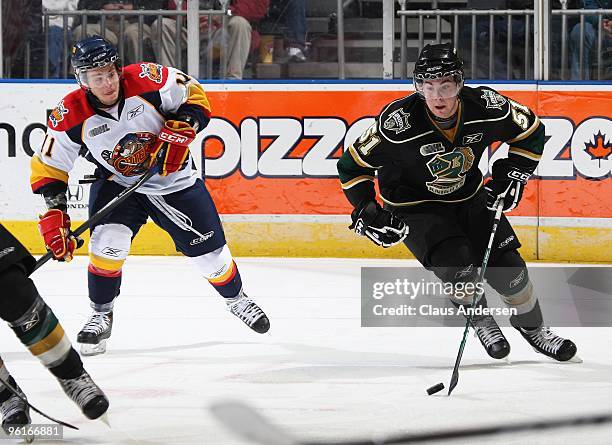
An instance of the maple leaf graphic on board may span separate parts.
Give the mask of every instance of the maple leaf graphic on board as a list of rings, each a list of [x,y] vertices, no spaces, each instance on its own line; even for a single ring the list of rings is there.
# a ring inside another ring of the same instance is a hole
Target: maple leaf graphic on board
[[[596,159],[600,161],[607,158],[612,152],[612,144],[609,140],[606,144],[605,140],[605,136],[599,131],[597,135],[594,135],[593,142],[589,141],[586,143],[585,150],[591,157],[592,159]]]

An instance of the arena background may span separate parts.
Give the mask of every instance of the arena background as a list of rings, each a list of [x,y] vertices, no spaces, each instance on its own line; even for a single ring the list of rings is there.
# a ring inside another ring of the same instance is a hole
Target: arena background
[[[412,84],[400,81],[356,82],[243,82],[227,83],[203,82],[212,105],[214,118],[192,146],[192,152],[205,173],[207,184],[221,213],[230,247],[236,256],[322,257],[370,257],[411,258],[406,248],[379,249],[348,230],[350,208],[339,186],[335,165],[342,148],[346,149],[371,122],[385,103],[412,93]],[[523,244],[521,252],[527,260],[586,262],[612,262],[612,122],[609,116],[612,86],[603,82],[586,84],[543,82],[489,83],[490,86],[533,109],[545,122],[547,140],[544,155],[534,178],[530,181],[521,204],[510,216]],[[0,82],[0,195],[0,220],[22,240],[33,253],[44,253],[44,248],[36,227],[37,214],[44,208],[43,199],[32,194],[29,185],[29,162],[33,147],[42,142],[46,117],[65,94],[77,86],[74,82],[9,81]],[[132,251],[137,254],[176,255],[173,242],[150,221],[135,240]],[[79,178],[93,170],[93,165],[81,159],[70,180],[70,214],[76,225],[87,218],[88,185],[79,185]],[[479,164],[485,173],[491,162],[508,150],[506,145],[491,146]]]

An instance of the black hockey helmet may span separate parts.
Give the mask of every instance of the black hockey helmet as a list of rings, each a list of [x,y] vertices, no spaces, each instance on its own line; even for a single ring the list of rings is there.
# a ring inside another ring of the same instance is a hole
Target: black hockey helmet
[[[458,57],[456,48],[453,47],[451,43],[442,43],[440,44],[427,44],[422,50],[416,62],[413,76],[416,81],[431,80],[454,75],[460,75],[462,82],[464,77],[463,64],[462,60]]]
[[[75,76],[80,85],[83,86],[81,74],[91,69],[103,67],[114,63],[120,73],[121,65],[117,50],[110,42],[99,36],[91,36],[76,42],[72,48],[71,55],[71,64],[73,68]]]

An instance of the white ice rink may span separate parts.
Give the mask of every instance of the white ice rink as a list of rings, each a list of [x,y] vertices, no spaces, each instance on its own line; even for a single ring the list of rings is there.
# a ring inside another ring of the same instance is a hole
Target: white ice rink
[[[54,378],[27,351],[8,328],[0,328],[0,352],[8,368],[34,404],[54,416],[77,425],[81,431],[65,431],[64,444],[181,444],[234,445],[246,443],[226,430],[208,412],[209,403],[222,399],[238,399],[252,404],[293,433],[319,439],[361,438],[503,422],[516,422],[612,411],[612,328],[567,328],[556,330],[576,341],[583,364],[558,364],[535,353],[511,327],[504,330],[512,347],[509,364],[488,358],[477,339],[470,335],[464,356],[459,385],[451,397],[425,395],[426,388],[442,380],[447,386],[463,328],[360,328],[360,266],[404,265],[406,261],[326,259],[238,259],[246,291],[257,300],[272,320],[269,335],[257,335],[226,311],[222,300],[184,257],[129,257],[124,270],[122,293],[116,303],[113,333],[106,355],[84,358],[85,366],[110,398],[109,418],[112,428],[85,419],[63,393]],[[67,264],[47,264],[33,276],[42,295],[53,309],[73,341],[89,314],[85,256]],[[457,443],[550,444],[612,444],[612,429],[589,428],[555,433],[501,436],[492,439]],[[33,413],[34,423],[46,420]]]

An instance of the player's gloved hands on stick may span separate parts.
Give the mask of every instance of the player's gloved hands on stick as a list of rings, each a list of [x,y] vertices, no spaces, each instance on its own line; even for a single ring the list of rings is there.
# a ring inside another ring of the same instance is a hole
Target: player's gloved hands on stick
[[[351,216],[353,223],[348,227],[358,234],[367,237],[376,244],[385,248],[390,247],[401,242],[408,235],[408,226],[390,212],[381,208],[381,207],[376,201],[369,201],[352,212]]]
[[[487,195],[487,207],[491,210],[495,210],[500,197],[504,198],[503,212],[508,212],[515,208],[519,203],[522,197],[523,190],[531,174],[519,168],[519,167],[504,159],[500,159],[493,164],[491,179],[486,183],[485,188]]]
[[[192,126],[185,122],[174,120],[168,120],[165,123],[158,136],[158,140],[151,155],[152,163],[156,159],[159,152],[162,148],[166,149],[160,165],[160,175],[165,176],[171,173],[178,171],[186,165],[189,153],[189,144],[193,141],[196,136],[196,132]]]
[[[71,223],[69,215],[58,209],[51,209],[41,216],[38,225],[39,230],[44,240],[46,248],[52,252],[54,259],[61,261],[71,261],[73,257],[73,253],[77,245],[77,239],[71,235],[70,230]]]

